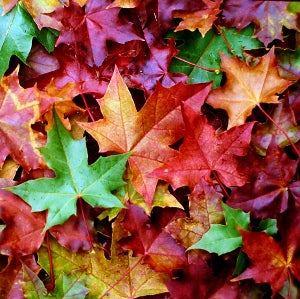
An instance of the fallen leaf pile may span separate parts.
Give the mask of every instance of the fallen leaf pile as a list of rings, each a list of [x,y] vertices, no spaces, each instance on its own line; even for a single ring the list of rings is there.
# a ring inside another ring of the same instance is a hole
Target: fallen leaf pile
[[[96,0],[32,1],[1,0],[0,8],[0,299],[40,298],[185,299],[300,298],[300,182],[299,178],[300,100],[299,90],[300,66],[299,2],[276,1],[190,0],[184,1],[162,0]]]

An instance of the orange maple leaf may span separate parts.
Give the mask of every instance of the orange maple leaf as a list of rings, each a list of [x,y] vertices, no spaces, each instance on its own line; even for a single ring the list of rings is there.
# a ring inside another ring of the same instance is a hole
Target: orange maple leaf
[[[143,196],[150,208],[157,183],[158,178],[148,177],[148,174],[165,163],[171,158],[175,156],[177,152],[169,147],[183,136],[185,128],[181,112],[180,103],[189,99],[200,108],[210,88],[210,84],[203,84],[187,85],[180,83],[170,88],[165,88],[158,83],[155,91],[148,99],[146,103],[138,113],[130,93],[119,72],[116,67],[105,95],[99,102],[104,119],[91,123],[79,123],[83,128],[97,140],[101,152],[111,151],[122,153],[133,151],[128,161],[133,175],[132,182],[135,189]]]
[[[279,103],[277,94],[281,93],[289,86],[295,83],[294,81],[287,80],[280,77],[277,67],[278,65],[274,52],[274,47],[269,52],[269,53],[262,57],[257,65],[253,67],[249,66],[243,61],[236,57],[230,57],[221,53],[221,70],[225,72],[227,80],[223,87],[211,91],[207,99],[207,103],[211,105],[215,108],[220,108],[227,111],[229,118],[228,128],[244,124],[246,119],[252,112],[253,108],[261,103]]]
[[[175,32],[182,30],[187,29],[191,31],[198,29],[203,37],[212,27],[213,23],[217,18],[217,14],[221,11],[219,8],[223,0],[219,0],[215,2],[208,0],[204,1],[208,8],[206,9],[198,10],[191,12],[175,11],[173,15],[174,18],[180,18],[184,20],[176,27]]]

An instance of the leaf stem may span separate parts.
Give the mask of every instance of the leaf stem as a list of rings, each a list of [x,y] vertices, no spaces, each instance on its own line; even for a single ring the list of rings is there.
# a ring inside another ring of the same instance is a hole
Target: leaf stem
[[[143,258],[143,256],[141,256],[139,260],[130,268],[112,285],[111,285],[109,289],[105,291],[105,293],[98,299],[101,299],[107,296],[112,289],[117,285],[135,269],[141,262]]]
[[[92,121],[95,122],[95,120],[87,103],[87,101],[84,94],[82,93],[80,93],[80,95],[83,100],[86,110],[88,113]]]
[[[220,71],[219,69],[209,68],[193,63],[178,56],[174,56],[174,58],[179,60],[185,63],[201,69],[206,70],[204,71],[219,73]]]
[[[46,233],[46,237],[47,249],[49,262],[50,276],[50,285],[46,286],[47,291],[50,293],[55,289],[55,281],[53,265],[53,261],[51,248],[49,236],[49,232],[47,230]]]
[[[223,39],[230,52],[235,56],[237,56],[234,49],[231,46],[226,36],[223,32],[221,28],[218,26],[214,24],[213,25],[215,28],[217,32]]]
[[[292,279],[293,279],[290,272],[290,269],[288,269],[289,285],[288,298],[286,299],[293,299],[292,292],[293,294],[293,284]]]
[[[290,143],[294,151],[297,155],[298,157],[300,156],[300,152],[299,151],[291,139],[283,128],[273,120],[271,116],[270,117],[266,111],[261,107],[260,103],[259,102],[257,105],[259,108],[268,119],[281,131]]]
[[[90,245],[90,250],[93,250],[94,248],[91,236],[89,231],[88,226],[85,215],[83,207],[82,199],[83,198],[79,197],[79,203],[82,216],[86,230],[87,236],[88,236],[88,240]]]
[[[226,187],[219,177],[217,171],[213,170],[212,173],[214,177],[219,184],[221,188],[225,195],[226,199],[229,199],[230,197],[230,196],[227,191],[226,188]]]

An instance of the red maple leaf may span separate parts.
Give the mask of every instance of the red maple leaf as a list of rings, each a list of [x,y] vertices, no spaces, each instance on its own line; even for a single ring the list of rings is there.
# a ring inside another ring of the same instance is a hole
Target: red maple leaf
[[[295,208],[288,211],[279,217],[278,228],[282,239],[280,242],[276,242],[271,236],[263,232],[251,232],[240,230],[243,240],[243,246],[242,250],[248,255],[251,263],[249,267],[240,275],[232,280],[235,281],[246,279],[253,279],[258,283],[270,283],[274,296],[283,286],[285,281],[289,278],[290,285],[292,283],[291,274],[300,282],[300,260],[299,256],[300,244],[300,213],[299,208]]]
[[[106,9],[111,2],[107,0],[90,0],[85,7],[84,11],[78,4],[71,2],[68,8],[63,8],[59,9],[55,12],[56,16],[64,26],[64,30],[62,30],[57,42],[56,46],[62,44],[72,45],[76,48],[77,55],[82,54],[82,56],[86,58],[86,62],[91,66],[95,65],[100,66],[107,55],[106,41],[108,40],[115,41],[119,43],[124,43],[131,40],[142,40],[139,36],[136,35],[130,22],[119,17],[120,8],[116,8]]]
[[[281,34],[282,26],[292,29],[297,29],[296,23],[297,15],[288,11],[288,7],[289,3],[284,1],[259,1],[245,0],[241,1],[229,0],[225,2],[223,13],[225,19],[228,25],[236,27],[241,30],[252,22],[256,24],[255,36],[265,43],[267,45],[275,39],[283,39]]]
[[[193,189],[204,177],[206,181],[212,181],[211,175],[217,176],[226,186],[243,185],[247,182],[247,178],[238,168],[238,156],[246,156],[251,136],[251,132],[254,122],[235,127],[227,131],[217,135],[213,127],[209,125],[206,117],[197,113],[188,105],[183,104],[183,114],[186,130],[184,141],[179,150],[178,155],[170,160],[163,166],[157,169],[150,175],[168,181],[174,189],[183,186],[188,186]]]
[[[229,262],[224,269],[226,270],[223,272],[218,269],[216,274],[213,268],[208,266],[208,263],[201,258],[196,257],[186,266],[178,279],[166,282],[169,291],[172,299],[190,299],[201,298],[214,299],[218,298],[235,299],[239,298],[238,295],[240,291],[237,284],[229,281],[230,273],[229,273],[232,269]]]
[[[293,178],[297,170],[298,162],[290,159],[286,153],[276,145],[274,141],[272,142],[268,149],[266,159],[260,159],[260,164],[254,162],[257,168],[249,169],[249,171],[254,172],[253,179],[251,183],[239,188],[233,189],[232,193],[228,201],[229,205],[235,208],[240,208],[247,212],[250,211],[255,217],[272,218],[276,218],[278,214],[283,212],[288,209],[289,198],[292,204],[292,195],[294,195],[294,200],[300,201],[299,194],[297,197],[297,191],[292,189],[298,187],[299,182],[293,182]]]
[[[120,243],[123,248],[133,250],[133,256],[144,255],[143,262],[149,264],[155,271],[162,272],[170,272],[174,269],[182,268],[186,262],[185,250],[183,246],[178,245],[172,237],[160,227],[156,223],[152,223],[149,218],[141,208],[131,204],[128,204],[128,209],[126,212],[122,225],[126,230],[130,232],[131,236],[121,240]]]

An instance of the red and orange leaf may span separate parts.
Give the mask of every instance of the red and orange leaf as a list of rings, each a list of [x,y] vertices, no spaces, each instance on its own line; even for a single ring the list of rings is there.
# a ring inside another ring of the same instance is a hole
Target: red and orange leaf
[[[180,18],[184,20],[176,27],[175,32],[182,30],[187,29],[194,32],[197,28],[201,33],[203,38],[207,32],[212,28],[213,23],[217,18],[217,14],[221,12],[219,8],[223,0],[219,0],[215,2],[210,0],[204,0],[204,1],[208,8],[202,10],[198,10],[191,12],[174,11],[173,18]]]
[[[213,127],[209,125],[206,116],[198,115],[188,104],[184,104],[183,115],[186,127],[186,131],[183,144],[181,146],[177,155],[162,166],[151,173],[155,177],[165,180],[171,184],[174,189],[184,186],[188,186],[192,189],[204,178],[207,182],[212,182],[211,176],[216,174],[223,183],[227,186],[243,186],[247,181],[247,177],[239,168],[239,163],[238,156],[246,156],[251,138],[251,133],[254,123],[249,123],[236,127],[217,135]]]
[[[269,53],[262,57],[259,63],[253,67],[249,66],[243,61],[236,57],[231,57],[221,54],[221,70],[226,73],[227,81],[223,87],[213,90],[209,95],[206,102],[216,108],[220,108],[227,111],[229,118],[228,128],[245,123],[246,119],[252,112],[255,106],[261,103],[279,103],[277,94],[281,93],[295,82],[284,79],[279,76],[278,69],[278,64],[274,52],[274,47],[269,52]]]
[[[3,76],[0,86],[0,167],[1,167],[7,155],[10,155],[27,171],[33,168],[42,168],[46,166],[37,148],[44,146],[45,140],[45,136],[33,130],[30,126],[41,118],[42,114],[49,110],[52,105],[57,98],[50,96],[45,92],[39,90],[35,87],[24,89],[18,84],[18,70],[15,70],[12,74],[7,77]]]
[[[157,88],[147,101],[140,111],[137,112],[134,102],[129,91],[117,69],[116,69],[110,83],[105,95],[99,102],[104,119],[91,123],[79,123],[83,128],[97,140],[101,152],[112,151],[120,153],[132,152],[128,161],[133,174],[132,183],[135,189],[143,196],[150,208],[157,183],[157,178],[148,176],[148,174],[176,155],[176,151],[169,147],[183,136],[185,130],[181,114],[180,103],[184,101],[190,101],[197,105],[196,110],[200,108],[210,88],[210,84],[185,85],[180,83],[170,88],[165,88],[158,84]]]

